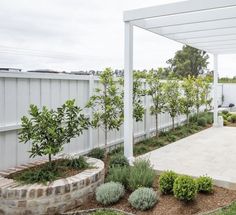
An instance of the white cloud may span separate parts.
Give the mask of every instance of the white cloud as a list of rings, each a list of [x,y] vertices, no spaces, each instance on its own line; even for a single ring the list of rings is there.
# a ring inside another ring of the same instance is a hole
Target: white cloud
[[[25,69],[32,69],[43,68],[63,70],[77,70],[102,69],[106,67],[119,68],[123,68],[123,47],[124,25],[122,19],[123,11],[125,10],[172,2],[176,0],[150,0],[148,1],[138,0],[51,0],[0,0],[0,67],[17,67]],[[138,69],[150,68],[164,66],[166,61],[174,55],[175,51],[179,49],[182,45],[140,29],[135,28],[134,35],[134,67]],[[234,69],[234,55],[228,58],[224,57],[220,57],[220,69],[221,75],[233,75]]]

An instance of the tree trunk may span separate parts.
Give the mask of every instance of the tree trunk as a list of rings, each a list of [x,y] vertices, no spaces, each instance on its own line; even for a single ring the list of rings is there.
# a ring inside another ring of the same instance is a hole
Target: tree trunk
[[[187,112],[186,116],[187,120],[187,124],[189,124],[189,114]]]
[[[156,138],[160,137],[159,136],[158,127],[158,114],[155,115],[156,125]]]
[[[107,131],[108,133],[107,128],[105,128],[105,158],[107,158],[108,153],[107,140],[108,142],[107,137]]]
[[[174,117],[172,117],[172,129],[175,130],[175,126]]]
[[[49,164],[49,166],[52,167],[52,158],[50,153],[48,156]]]

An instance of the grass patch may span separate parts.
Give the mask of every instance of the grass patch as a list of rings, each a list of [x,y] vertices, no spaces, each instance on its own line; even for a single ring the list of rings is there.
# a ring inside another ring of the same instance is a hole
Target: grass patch
[[[125,215],[122,213],[110,210],[98,210],[98,211],[90,213],[92,215]]]
[[[236,202],[233,203],[229,206],[219,210],[219,211],[208,214],[211,215],[235,215],[236,213]]]
[[[84,157],[80,156],[79,158],[67,159],[60,159],[52,161],[51,166],[48,162],[43,164],[42,164],[32,167],[10,174],[7,178],[16,180],[17,181],[23,184],[30,184],[37,183],[46,184],[47,182],[51,182],[58,179],[63,178],[69,177],[77,174],[86,169],[90,167],[90,165],[89,165]]]

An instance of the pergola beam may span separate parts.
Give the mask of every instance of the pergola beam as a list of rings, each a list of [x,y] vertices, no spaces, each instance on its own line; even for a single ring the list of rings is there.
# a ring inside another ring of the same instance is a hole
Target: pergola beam
[[[168,35],[162,34],[163,36],[171,38],[175,40],[185,40],[197,38],[203,38],[214,37],[230,35],[236,35],[236,28],[234,27],[235,28],[219,29],[215,30],[197,31],[189,33],[185,33],[169,34]],[[155,30],[154,31],[155,33]]]
[[[138,9],[130,11],[125,11],[124,14],[124,21],[131,21],[135,20],[146,19],[156,17],[173,15],[178,14],[194,12],[208,10],[216,9],[221,8],[225,8],[229,7],[236,6],[236,4],[235,0],[223,0],[225,1],[219,0],[200,0],[196,1],[191,0],[175,3],[157,6]]]
[[[187,24],[174,26],[164,27],[155,28],[155,31],[159,33],[159,34],[163,34],[167,35],[170,34],[183,33],[187,33],[199,31],[211,30],[224,29],[229,28],[236,27],[236,18],[232,18],[230,22],[229,22],[228,18],[227,20],[219,20],[204,22],[197,23],[191,24]]]

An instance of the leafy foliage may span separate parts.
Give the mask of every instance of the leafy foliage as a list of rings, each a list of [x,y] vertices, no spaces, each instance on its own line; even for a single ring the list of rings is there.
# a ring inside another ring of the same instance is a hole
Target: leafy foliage
[[[152,187],[156,174],[154,170],[153,170],[149,160],[139,159],[135,161],[133,166],[131,167],[130,172],[131,177],[129,177],[129,188],[133,191],[140,187]]]
[[[197,193],[198,189],[197,183],[196,182],[193,178],[189,176],[182,175],[177,177],[174,183],[173,189],[174,193],[174,195],[177,199],[185,201],[189,201],[194,199]]]
[[[118,182],[125,186],[127,189],[128,185],[128,179],[130,175],[130,168],[126,166],[112,166],[109,170],[108,175],[106,179],[109,183],[110,181],[117,182]]]
[[[14,173],[8,177],[10,178],[20,182],[24,184],[28,184],[39,183],[46,184],[47,182],[51,182],[60,178],[67,177],[67,175],[71,176],[69,171],[75,172],[75,173],[80,171],[78,170],[88,169],[90,166],[82,155],[78,157],[67,157],[69,158],[55,160],[50,163],[49,162],[33,167]]]
[[[162,70],[160,69],[158,70],[151,70],[148,75],[147,77],[147,81],[148,87],[147,94],[150,95],[153,103],[153,105],[151,105],[150,110],[151,115],[155,115],[156,131],[156,135],[158,138],[159,133],[158,132],[158,114],[160,114],[164,111],[165,103],[165,96],[163,86],[164,86],[160,79],[161,73],[162,75]]]
[[[157,195],[155,191],[153,189],[149,188],[140,188],[136,190],[130,195],[130,196],[128,200],[131,205],[135,208],[139,210],[140,210],[144,211],[153,208],[157,201]]]
[[[133,80],[133,104],[134,108],[133,109],[133,116],[136,121],[136,122],[141,121],[143,120],[144,112],[145,111],[142,100],[146,93],[145,89],[143,89],[143,85],[142,81],[146,76],[144,72],[138,71],[134,71],[133,74],[134,79]]]
[[[207,119],[203,117],[200,117],[198,120],[198,125],[201,126],[206,126],[207,122]]]
[[[165,83],[164,87],[165,99],[166,100],[165,105],[165,109],[170,115],[172,119],[172,127],[174,130],[175,126],[175,121],[174,123],[175,118],[181,111],[181,106],[179,101],[180,99],[180,88],[179,81],[177,80],[169,80]]]
[[[102,148],[95,148],[93,149],[92,149],[88,155],[88,156],[102,160],[104,159],[105,155],[105,150]]]
[[[175,172],[171,171],[167,171],[163,172],[160,176],[159,181],[160,189],[163,194],[169,194],[173,192],[173,187],[175,180],[178,176]]]
[[[65,158],[64,165],[67,167],[75,169],[84,169],[89,167],[89,165],[86,160],[85,157],[81,156],[77,157],[78,156],[68,156],[66,160]]]
[[[115,166],[129,166],[129,163],[126,157],[122,154],[117,154],[113,156],[112,156],[109,162],[109,165],[110,167]]]
[[[114,80],[114,78],[113,73],[111,69],[112,68],[106,68],[101,74],[99,78],[99,83],[101,86],[101,88],[96,88],[96,94],[91,97],[86,107],[92,108],[93,110],[93,116],[92,125],[95,127],[100,127],[104,129],[105,135],[105,144],[106,152],[105,156],[107,156],[108,151],[107,146],[107,136],[109,131],[114,129],[119,130],[121,125],[123,121],[123,100],[122,93],[119,92],[119,89],[117,85],[119,83]]]
[[[182,83],[181,86],[183,90],[183,94],[180,99],[181,111],[181,113],[185,114],[187,119],[187,123],[189,123],[189,116],[192,111],[194,104],[194,89],[193,87],[195,79],[193,77],[189,76],[186,78],[184,78]]]
[[[96,189],[96,200],[100,203],[105,206],[113,204],[117,202],[124,196],[125,192],[124,186],[122,184],[115,182],[109,182],[104,184],[103,184]]]
[[[213,191],[213,179],[210,177],[206,176],[202,176],[196,179],[197,183],[198,189],[199,192],[210,193]]]
[[[200,73],[201,75],[206,68],[207,70],[208,61],[209,57],[206,53],[205,51],[202,51],[192,47],[186,45],[184,46],[183,46],[182,50],[177,51],[173,59],[169,59],[167,62],[170,66],[170,70],[173,71],[176,76],[181,77],[186,77],[189,75],[197,77]]]
[[[25,142],[31,141],[32,146],[30,151],[30,157],[48,155],[50,164],[51,160],[51,156],[56,154],[63,150],[64,143],[69,143],[71,139],[82,134],[84,130],[88,128],[89,124],[89,119],[85,115],[81,113],[82,109],[75,105],[75,100],[69,100],[56,110],[49,110],[44,106],[40,112],[39,108],[35,105],[30,105],[30,109],[29,113],[31,118],[25,116],[21,118],[22,124],[22,128],[19,134],[19,138],[20,142]]]

